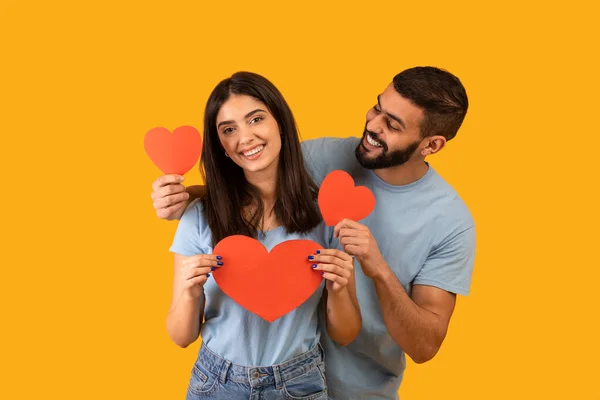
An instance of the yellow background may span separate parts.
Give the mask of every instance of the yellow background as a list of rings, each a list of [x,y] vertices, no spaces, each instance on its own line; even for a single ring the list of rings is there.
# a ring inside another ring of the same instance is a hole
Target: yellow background
[[[168,250],[177,223],[157,219],[150,200],[151,183],[160,173],[143,151],[143,136],[151,127],[201,126],[204,103],[217,82],[239,69],[262,73],[280,88],[296,115],[303,138],[361,135],[366,111],[397,72],[416,65],[437,65],[459,75],[468,92],[471,105],[462,130],[443,152],[429,160],[458,191],[472,211],[478,227],[477,256],[470,297],[460,297],[446,341],[438,355],[426,365],[409,364],[400,392],[403,399],[600,399],[600,355],[598,229],[598,92],[598,13],[589,2],[475,2],[363,1],[352,7],[348,2],[188,1],[184,2],[31,2],[3,1],[0,6],[1,74],[1,204],[0,303],[1,310],[0,399],[182,399],[199,342],[182,351],[166,336],[165,319],[171,293],[172,257]],[[196,169],[185,177],[188,184],[201,182]]]

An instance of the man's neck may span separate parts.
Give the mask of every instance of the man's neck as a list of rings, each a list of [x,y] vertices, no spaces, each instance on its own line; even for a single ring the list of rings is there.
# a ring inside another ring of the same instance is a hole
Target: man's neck
[[[391,185],[398,186],[406,185],[414,182],[422,178],[427,172],[429,168],[423,159],[419,159],[421,160],[409,161],[402,165],[388,168],[374,170],[374,173],[385,182]]]

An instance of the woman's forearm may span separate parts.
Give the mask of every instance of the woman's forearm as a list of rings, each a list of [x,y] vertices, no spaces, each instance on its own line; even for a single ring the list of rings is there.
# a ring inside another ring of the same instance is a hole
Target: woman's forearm
[[[203,293],[199,298],[194,298],[188,295],[184,292],[180,296],[178,301],[175,305],[169,312],[167,319],[167,331],[173,342],[179,346],[184,348],[191,344],[199,337],[203,316],[205,298]]]
[[[340,345],[345,346],[351,343],[357,337],[362,325],[362,320],[359,307],[357,302],[353,301],[351,293],[347,288],[337,292],[327,292],[326,310],[327,332],[331,339]]]

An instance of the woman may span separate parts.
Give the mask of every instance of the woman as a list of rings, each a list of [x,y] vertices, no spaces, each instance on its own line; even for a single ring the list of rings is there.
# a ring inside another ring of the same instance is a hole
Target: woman
[[[342,251],[327,248],[333,232],[322,223],[316,202],[317,188],[305,169],[296,126],[292,113],[280,92],[264,77],[253,73],[239,72],[219,83],[210,95],[205,109],[203,146],[201,163],[207,187],[207,195],[190,203],[180,221],[171,249],[175,254],[175,273],[172,302],[167,321],[167,329],[172,340],[181,347],[186,347],[202,335],[203,342],[191,375],[187,398],[240,399],[253,397],[268,399],[327,399],[327,394],[322,351],[319,345],[320,330],[317,313],[322,295],[327,308],[326,329],[331,338],[343,346],[350,343],[360,331],[361,319],[355,292],[352,258]],[[309,239],[321,244],[325,249],[315,249],[314,262],[306,265],[322,272],[325,283],[303,304],[291,312],[270,323],[247,311],[223,293],[210,277],[210,272],[218,268],[227,268],[226,260],[211,251],[221,239],[234,234],[241,234],[256,238],[269,250],[282,241],[297,239]]]

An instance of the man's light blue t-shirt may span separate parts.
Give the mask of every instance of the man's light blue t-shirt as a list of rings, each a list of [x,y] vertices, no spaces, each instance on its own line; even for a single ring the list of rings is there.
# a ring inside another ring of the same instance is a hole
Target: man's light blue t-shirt
[[[452,187],[430,166],[426,174],[416,182],[401,186],[390,185],[383,181],[371,170],[363,168],[355,158],[355,148],[360,142],[359,138],[352,137],[346,139],[326,138],[304,141],[302,145],[306,165],[319,186],[327,174],[334,170],[344,170],[354,178],[356,185],[368,187],[375,194],[376,204],[374,211],[367,217],[359,222],[369,227],[385,260],[409,295],[414,284],[434,286],[450,292],[465,295],[469,292],[475,252],[475,231],[473,219],[467,207]],[[398,399],[397,394],[406,365],[404,352],[393,340],[387,331],[378,297],[372,280],[364,275],[358,262],[355,266],[357,292],[363,323],[359,336],[347,347],[338,346],[323,332],[321,342],[325,351],[329,396],[335,400],[370,399]],[[340,246],[336,239],[333,245]]]
[[[205,295],[204,322],[201,328],[201,336],[204,344],[215,353],[236,364],[247,366],[270,366],[293,358],[309,350],[319,342],[321,332],[318,322],[318,308],[324,286],[323,282],[313,295],[298,308],[270,323],[243,308],[223,292],[211,276],[205,284]],[[212,253],[212,234],[205,217],[203,204],[197,199],[188,205],[179,223],[170,251],[186,256]],[[307,234],[288,234],[282,226],[266,232],[264,238],[260,232],[258,239],[268,251],[278,244],[287,240],[302,239],[311,240],[319,244],[323,248],[328,248],[333,231],[322,223]],[[225,259],[222,268],[228,268]],[[277,277],[273,275],[272,280],[276,283]],[[307,269],[312,264],[307,263]],[[287,266],[281,265],[282,270]],[[274,297],[273,302],[279,300]]]

